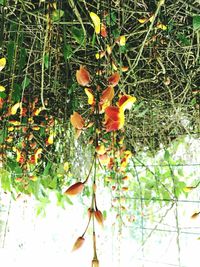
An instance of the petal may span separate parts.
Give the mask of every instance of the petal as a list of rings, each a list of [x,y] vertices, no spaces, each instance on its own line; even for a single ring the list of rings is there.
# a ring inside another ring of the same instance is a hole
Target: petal
[[[90,12],[90,16],[94,25],[96,35],[97,34],[101,33],[100,32],[100,27],[101,29],[100,25],[101,25],[99,16],[93,12]]]
[[[74,128],[81,130],[84,126],[84,121],[82,117],[79,113],[75,112],[74,112],[72,116],[71,114],[70,121]]]
[[[90,82],[90,75],[88,71],[82,66],[80,66],[80,69],[76,71],[76,77],[78,84],[80,84],[82,86],[88,86]]]
[[[84,183],[80,182],[78,182],[74,184],[67,189],[64,194],[71,195],[76,195],[80,193],[80,191],[81,193],[84,187]]]
[[[116,71],[113,75],[108,78],[108,80],[109,84],[113,86],[113,87],[117,85],[119,81],[120,77],[119,73],[117,72]]]
[[[112,101],[112,100],[114,97],[114,88],[112,86],[108,86],[107,89],[106,89],[102,92],[102,96],[101,97],[100,102],[103,103],[107,101]]]
[[[0,61],[0,71],[5,67],[6,63],[6,58],[1,58]]]
[[[111,106],[110,106],[105,109],[105,113],[109,119],[113,120],[114,121],[118,121],[119,119],[119,114],[120,112],[119,107]]]
[[[134,103],[136,102],[136,98],[133,96],[128,95],[125,95],[121,96],[121,97],[118,102],[118,105],[123,111],[127,109],[131,109],[131,108],[133,104]]]
[[[90,105],[94,105],[95,101],[94,100],[94,96],[91,89],[85,88],[85,92],[88,97],[88,104]]]

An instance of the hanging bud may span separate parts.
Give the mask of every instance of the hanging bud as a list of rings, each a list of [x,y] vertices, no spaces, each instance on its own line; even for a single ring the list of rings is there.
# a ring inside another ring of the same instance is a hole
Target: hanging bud
[[[85,240],[82,236],[78,238],[74,244],[73,249],[72,247],[72,251],[74,251],[80,248],[83,244]]]
[[[67,189],[64,194],[69,195],[76,195],[80,193],[83,189],[84,187],[84,183],[80,182],[78,182],[74,184]]]
[[[97,209],[94,213],[96,219],[99,224],[103,227],[103,224],[104,220],[103,215],[101,211]]]
[[[200,212],[194,212],[196,213],[192,214],[191,219],[196,219],[200,214]]]

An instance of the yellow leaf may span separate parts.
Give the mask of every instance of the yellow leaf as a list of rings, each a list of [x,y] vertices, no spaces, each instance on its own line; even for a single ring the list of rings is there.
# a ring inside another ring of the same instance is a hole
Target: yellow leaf
[[[94,96],[91,89],[85,88],[85,92],[88,97],[88,103],[89,105],[93,105],[94,103]]]
[[[163,30],[167,30],[167,26],[161,23],[158,23],[156,26],[157,28]]]
[[[42,110],[45,110],[43,109],[45,108],[41,107],[39,108],[34,111],[34,115],[37,116],[39,115]]]
[[[101,33],[100,32],[100,27],[101,29],[100,24],[101,24],[99,16],[93,12],[90,12],[90,16],[94,25],[96,35],[97,34]]]
[[[141,18],[137,20],[139,21],[138,22],[142,24],[146,23],[149,19],[147,18]]]
[[[8,131],[10,132],[14,130],[14,127],[12,126],[10,127],[8,127]]]
[[[17,126],[21,125],[21,122],[19,121],[18,121],[13,120],[9,121],[9,123],[15,126]]]
[[[119,42],[120,47],[121,46],[125,46],[126,42],[126,40],[125,35],[121,36],[120,35]]]
[[[54,135],[55,134],[51,133],[48,138],[47,142],[49,143],[47,144],[53,144],[54,139]]]
[[[1,58],[0,61],[0,71],[5,67],[6,63],[6,58]]]
[[[0,92],[4,92],[5,91],[5,87],[0,85]]]
[[[17,103],[13,106],[11,108],[11,113],[10,111],[11,115],[15,115],[16,114],[18,109],[20,108],[21,110],[22,106],[22,104],[23,103],[19,102]]]
[[[107,53],[110,55],[112,52],[112,47],[108,45],[107,44],[106,49]]]
[[[69,163],[67,162],[65,162],[63,168],[67,173],[69,169]]]
[[[102,155],[106,152],[105,146],[102,144],[100,146],[99,144],[96,148],[96,150],[97,154]]]
[[[105,55],[105,51],[102,51],[98,53],[97,52],[95,56],[97,60],[103,58]]]

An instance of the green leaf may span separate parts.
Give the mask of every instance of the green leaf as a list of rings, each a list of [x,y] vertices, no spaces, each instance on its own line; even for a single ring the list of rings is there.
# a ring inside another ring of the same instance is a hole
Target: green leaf
[[[0,0],[0,5],[4,5],[4,0]]]
[[[23,81],[21,85],[23,86],[21,87],[25,89],[30,83],[30,79],[26,76]]]
[[[21,93],[22,89],[21,85],[20,85],[16,83],[13,85],[13,89],[12,98],[13,102],[19,102],[21,99]]]
[[[21,70],[25,67],[27,55],[27,54],[26,50],[23,46],[20,51],[19,62],[19,70]]]
[[[115,12],[112,12],[106,16],[106,24],[109,26],[114,26],[116,22],[117,19],[116,14]]]
[[[79,28],[74,26],[74,27],[71,28],[71,31],[72,35],[78,44],[79,43],[81,46],[84,42],[84,33],[82,28]]]
[[[15,51],[16,47],[15,43],[14,41],[10,41],[7,46],[7,54],[8,66],[10,67],[14,64],[13,61]]]
[[[44,65],[47,70],[49,67],[49,53],[46,53],[44,56]]]
[[[11,189],[11,177],[9,173],[9,172],[4,169],[1,168],[0,171],[0,179],[1,185],[3,189],[3,190],[8,191],[12,190]]]
[[[196,31],[200,29],[200,16],[194,16],[193,19],[193,29]]]
[[[6,94],[5,92],[0,92],[0,98],[1,98],[5,99],[7,95]]]
[[[188,46],[190,45],[190,41],[184,34],[180,33],[177,35],[178,40],[182,43],[180,44]]]
[[[58,10],[54,10],[52,13],[51,17],[54,22],[56,22],[60,21],[60,20],[63,16],[64,15],[64,11],[60,9],[56,9]]]
[[[164,156],[164,160],[167,161],[169,161],[170,155],[169,151],[167,150],[165,150]]]
[[[71,57],[73,54],[73,52],[71,46],[69,44],[65,44],[67,45],[64,45],[63,52],[64,57],[65,61],[66,61],[71,58]]]

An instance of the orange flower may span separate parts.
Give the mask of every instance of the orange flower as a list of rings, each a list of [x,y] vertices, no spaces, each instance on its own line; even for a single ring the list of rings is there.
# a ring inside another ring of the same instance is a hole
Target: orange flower
[[[72,116],[71,114],[70,121],[71,123],[74,127],[75,128],[79,130],[81,130],[84,126],[85,123],[82,117],[79,113],[75,112],[74,112]]]
[[[120,76],[118,72],[116,72],[112,74],[108,79],[109,84],[113,86],[114,87],[117,85],[120,79]]]
[[[80,193],[83,189],[84,187],[84,183],[80,182],[78,182],[74,184],[68,188],[65,192],[65,194],[70,195],[76,195]]]
[[[90,81],[91,79],[90,80],[90,75],[88,71],[82,66],[80,66],[80,69],[76,71],[76,77],[78,84],[80,84],[82,86],[89,86]]]
[[[108,101],[108,102],[112,101],[112,100],[114,97],[114,88],[112,86],[108,86],[102,93],[100,100],[100,101],[102,104]]]
[[[124,125],[125,117],[124,119],[124,114],[123,110],[122,110],[118,107],[112,106],[110,106],[105,109],[105,123],[106,131],[108,132],[115,131],[121,129]]]
[[[131,109],[131,108],[133,104],[134,103],[136,102],[136,98],[133,96],[128,95],[124,94],[126,95],[121,96],[118,102],[118,105],[123,111],[127,109]]]

